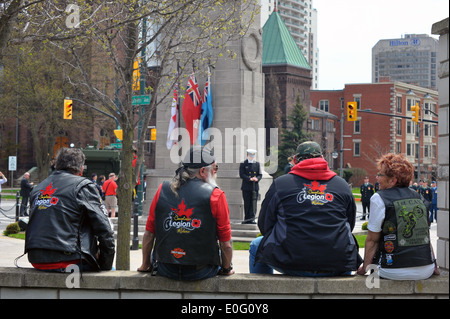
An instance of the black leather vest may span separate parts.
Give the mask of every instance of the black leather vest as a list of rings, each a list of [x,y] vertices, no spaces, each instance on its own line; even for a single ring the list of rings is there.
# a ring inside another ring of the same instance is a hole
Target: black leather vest
[[[178,192],[178,197],[171,191],[169,182],[163,182],[155,212],[156,252],[156,258],[159,262],[183,265],[220,265],[220,259],[217,238],[216,221],[211,212],[210,199],[212,193],[214,189],[211,185],[196,178],[188,181]]]
[[[382,226],[382,231],[379,249],[379,264],[384,268],[402,268],[428,265],[432,263],[430,243],[430,237],[428,225],[428,212],[419,194],[406,187],[402,188],[395,187],[377,192],[383,200],[386,208],[385,219]]]

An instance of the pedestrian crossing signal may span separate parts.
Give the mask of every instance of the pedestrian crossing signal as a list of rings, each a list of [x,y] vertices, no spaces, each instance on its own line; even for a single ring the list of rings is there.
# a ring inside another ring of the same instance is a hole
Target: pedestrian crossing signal
[[[72,111],[73,105],[72,100],[68,99],[64,99],[64,108],[63,119],[72,119]]]
[[[347,105],[347,120],[350,121],[356,121],[357,119],[357,102],[348,102]]]

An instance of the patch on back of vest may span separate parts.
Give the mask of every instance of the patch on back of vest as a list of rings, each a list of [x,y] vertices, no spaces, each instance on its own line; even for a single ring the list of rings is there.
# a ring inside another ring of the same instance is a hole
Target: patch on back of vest
[[[169,215],[164,221],[164,230],[168,231],[175,228],[179,234],[188,233],[192,231],[201,227],[201,219],[197,219],[192,217],[194,212],[194,208],[187,208],[187,207],[183,199],[177,208],[171,208]]]
[[[427,219],[427,212],[423,202],[419,199],[415,198],[413,199],[406,199],[395,201],[393,202],[397,220],[397,233],[399,246],[417,246],[427,244],[429,243],[429,235]]]

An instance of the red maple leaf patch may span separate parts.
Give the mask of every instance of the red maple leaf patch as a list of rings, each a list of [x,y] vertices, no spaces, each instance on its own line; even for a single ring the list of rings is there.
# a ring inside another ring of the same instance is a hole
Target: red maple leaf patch
[[[309,188],[313,191],[318,191],[323,194],[326,189],[326,185],[325,184],[321,185],[316,181],[314,181],[310,183],[312,184],[305,184],[305,186]]]
[[[45,190],[41,190],[39,191],[43,194],[42,195],[50,197],[54,194],[57,189],[52,189],[52,184],[49,184],[46,188]]]
[[[182,202],[178,205],[178,209],[172,209],[172,211],[176,213],[179,217],[185,216],[186,218],[190,219],[190,217],[193,213],[193,208],[186,209],[186,206],[183,199]]]

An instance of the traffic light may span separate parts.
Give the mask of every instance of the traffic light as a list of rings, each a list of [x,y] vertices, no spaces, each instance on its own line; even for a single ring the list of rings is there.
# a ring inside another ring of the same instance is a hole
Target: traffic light
[[[72,109],[73,105],[72,100],[68,99],[64,99],[64,108],[63,119],[72,119]]]
[[[140,81],[141,77],[140,70],[140,66],[139,66],[141,61],[140,57],[137,57],[134,62],[133,67],[133,80],[132,87],[133,91],[140,91]]]
[[[413,122],[418,123],[419,121],[420,108],[418,104],[411,106],[412,116],[412,120]]]
[[[356,121],[357,119],[357,102],[348,102],[347,105],[347,120],[350,121]]]
[[[156,128],[151,128],[150,135],[150,140],[152,141],[156,141]]]
[[[116,129],[118,130],[114,130],[114,133],[117,139],[122,141],[123,139],[123,130],[121,129]]]

